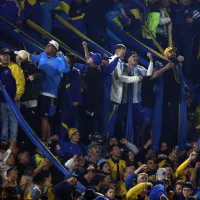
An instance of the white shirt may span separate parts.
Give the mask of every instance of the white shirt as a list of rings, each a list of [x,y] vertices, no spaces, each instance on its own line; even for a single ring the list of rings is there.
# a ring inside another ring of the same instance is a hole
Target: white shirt
[[[135,70],[132,70],[132,75],[135,76],[143,76],[143,77],[147,76],[151,76],[153,72],[153,62],[150,61],[148,68],[148,70],[141,66],[137,65],[137,66],[133,68]],[[142,82],[136,82],[134,83],[133,94],[133,101],[134,105],[136,103],[140,103],[142,101],[141,96],[141,90]],[[124,92],[123,103],[127,103],[128,97],[128,84],[124,84]]]

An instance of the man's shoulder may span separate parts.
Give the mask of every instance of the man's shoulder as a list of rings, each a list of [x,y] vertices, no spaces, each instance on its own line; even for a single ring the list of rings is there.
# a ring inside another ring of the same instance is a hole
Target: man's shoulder
[[[10,68],[15,67],[19,68],[17,67],[19,67],[16,63],[12,62],[11,61],[8,65]]]
[[[137,65],[137,68],[140,70],[146,70],[146,68],[140,65]]]

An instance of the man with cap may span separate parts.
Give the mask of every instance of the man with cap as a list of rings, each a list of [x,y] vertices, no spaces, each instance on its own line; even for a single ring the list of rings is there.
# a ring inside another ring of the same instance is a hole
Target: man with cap
[[[156,98],[158,89],[161,84],[161,78],[159,79],[162,75],[164,73],[174,67],[175,66],[171,63],[167,63],[166,65],[163,64],[159,61],[155,61],[154,66],[153,72],[152,76],[149,76],[143,77],[142,85],[141,89],[142,99],[142,104],[144,108],[144,119],[142,127],[142,137],[144,141],[149,138],[149,134],[146,134],[147,131],[150,132],[152,128],[152,124],[154,117],[154,113],[156,101]]]
[[[65,156],[71,157],[75,155],[86,155],[86,152],[84,148],[80,143],[80,135],[79,131],[75,128],[70,128],[68,131],[69,140],[71,141],[67,142],[66,142],[60,138],[59,139],[58,144],[56,146],[56,155],[57,153],[60,157],[61,156],[65,154]]]
[[[65,58],[63,54],[62,53],[58,53],[59,45],[56,41],[52,40],[51,40],[46,47],[44,52],[38,55],[30,55],[30,60],[34,62],[38,63],[38,68],[44,72],[46,74],[45,79],[42,83],[40,91],[39,102],[38,101],[39,106],[39,110],[41,119],[41,127],[42,139],[45,140],[50,138],[51,136],[51,129],[49,121],[49,117],[55,116],[56,106],[58,88],[61,80],[61,73],[66,73],[69,71],[69,67]]]
[[[16,57],[16,63],[20,66],[23,71],[26,82],[25,89],[24,93],[22,97],[22,106],[21,111],[23,115],[33,130],[34,130],[37,134],[39,130],[37,128],[39,121],[37,120],[36,113],[36,109],[38,105],[38,103],[37,99],[40,93],[40,87],[41,83],[45,78],[45,73],[39,69],[38,68],[36,64],[28,60],[28,56],[29,56],[27,52],[23,50],[19,50],[21,51],[15,51]],[[30,147],[32,147],[32,143],[30,143]],[[29,147],[29,145],[26,146]],[[27,142],[29,141],[28,139]]]
[[[97,162],[101,159],[100,146],[99,148],[100,144],[96,142],[91,142],[88,146],[88,161],[95,163],[93,164],[97,164]]]
[[[87,135],[89,134],[96,135],[100,133],[101,127],[101,106],[103,102],[103,86],[104,76],[102,68],[99,67],[102,63],[102,58],[100,54],[96,53],[89,53],[86,41],[82,43],[83,47],[87,64],[89,67],[84,77],[83,101],[84,109],[84,131],[83,133],[85,138],[82,139],[84,139],[84,143],[89,143]]]
[[[70,128],[74,127],[79,128],[79,124],[78,120],[79,116],[78,116],[80,104],[81,106],[82,104],[81,82],[81,77],[80,72],[76,67],[76,56],[70,53],[66,53],[68,54],[65,54],[65,57],[70,68],[70,69],[69,73],[65,74],[64,75],[60,85],[59,92],[59,98],[58,96],[59,102],[60,118],[61,128],[59,137],[65,137],[67,133],[67,129]]]
[[[10,61],[10,50],[5,48],[0,51],[0,79],[12,100],[14,100],[15,104],[19,110],[21,105],[21,104],[20,100],[24,92],[25,84],[25,80],[23,72],[21,68],[16,64]],[[9,105],[6,101],[4,97],[2,92],[0,92],[0,99],[1,109],[0,109],[2,128],[1,139],[6,140],[10,139],[9,138],[9,132],[8,132],[10,129],[10,138],[17,139],[18,127],[18,122]]]
[[[162,111],[162,135],[161,140],[166,141],[166,143],[169,143],[174,146],[177,145],[177,138],[179,137],[176,137],[178,132],[178,111],[180,100],[185,97],[182,96],[181,87],[183,87],[182,85],[180,73],[181,69],[181,64],[184,60],[184,57],[182,56],[175,57],[175,51],[176,50],[171,47],[169,47],[164,50],[165,61],[162,62],[163,66],[167,66],[166,65],[170,66],[171,64],[171,68],[165,72],[162,76],[163,86],[163,98],[162,96],[163,101],[162,106],[163,104]],[[174,139],[173,141],[169,138],[173,137]],[[158,74],[163,71],[157,72],[157,76]],[[170,121],[170,126],[169,124]]]

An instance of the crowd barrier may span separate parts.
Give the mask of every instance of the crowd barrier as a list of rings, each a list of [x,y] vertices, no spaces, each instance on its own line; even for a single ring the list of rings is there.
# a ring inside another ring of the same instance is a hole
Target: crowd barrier
[[[17,108],[12,100],[8,94],[6,90],[1,81],[0,82],[0,88],[6,100],[14,114],[18,121],[21,127],[36,147],[42,152],[44,156],[48,158],[53,165],[65,176],[63,177],[70,177],[71,175],[64,167],[49,150],[42,142],[34,132],[25,120],[20,112]],[[78,189],[82,192],[86,191],[85,190],[85,188],[82,184],[78,183]]]

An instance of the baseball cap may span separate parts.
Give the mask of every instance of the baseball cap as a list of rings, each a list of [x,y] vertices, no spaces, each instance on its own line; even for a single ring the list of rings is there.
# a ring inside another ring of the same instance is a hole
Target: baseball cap
[[[156,61],[155,63],[155,67],[158,68],[164,67],[163,66],[163,65],[160,61]]]
[[[0,54],[6,54],[10,55],[10,50],[8,48],[4,48],[0,50]]]
[[[97,163],[98,168],[102,163],[107,163],[109,162],[105,159],[100,159]]]
[[[96,65],[100,65],[102,62],[102,58],[100,54],[96,53],[90,52],[89,56],[91,57]]]
[[[14,53],[24,60],[28,59],[28,53],[26,51],[22,50],[18,51],[14,51]]]
[[[172,47],[167,47],[164,51],[164,56],[170,51],[174,50],[173,49]]]
[[[100,145],[96,142],[93,142],[88,145],[88,149],[90,149],[94,147],[98,146]]]
[[[48,43],[54,46],[57,50],[59,49],[59,45],[56,41],[52,40]]]
[[[167,178],[167,172],[165,168],[160,168],[157,170],[156,177],[157,179],[166,180]]]

